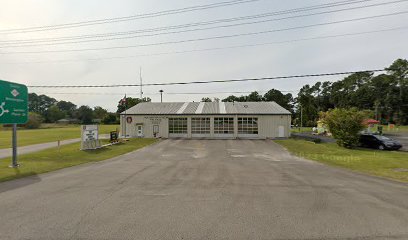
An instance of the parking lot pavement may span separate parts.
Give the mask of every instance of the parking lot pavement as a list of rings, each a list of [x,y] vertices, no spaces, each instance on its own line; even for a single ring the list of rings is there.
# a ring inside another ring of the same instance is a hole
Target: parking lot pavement
[[[43,175],[0,183],[0,239],[198,239],[408,239],[408,185],[359,174],[309,161],[292,156],[281,147],[270,140],[165,140],[148,147],[107,161],[75,167]]]

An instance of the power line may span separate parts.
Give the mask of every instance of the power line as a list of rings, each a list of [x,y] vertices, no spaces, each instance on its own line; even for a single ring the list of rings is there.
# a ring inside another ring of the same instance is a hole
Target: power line
[[[394,16],[398,15],[407,14],[408,11],[402,11],[400,12],[395,12],[387,14],[377,15],[365,17],[336,21],[316,24],[308,25],[302,25],[302,26],[271,30],[256,32],[244,33],[228,35],[208,37],[204,38],[189,39],[185,40],[153,43],[135,45],[121,46],[106,47],[98,48],[85,48],[79,49],[57,50],[33,51],[26,51],[4,52],[0,52],[0,54],[35,54],[50,53],[75,52],[90,51],[103,50],[122,49],[151,46],[173,44],[201,41],[220,39],[257,35],[270,33],[294,30],[321,26],[352,22],[384,17]]]
[[[269,92],[264,90],[261,91],[256,90],[252,91],[240,91],[220,92],[165,92],[166,95],[203,95],[222,94],[248,94],[253,92],[264,93]],[[38,94],[46,94],[67,95],[113,95],[122,96],[125,94],[123,93],[119,93],[99,92],[70,92],[72,93],[64,92],[35,92]],[[282,91],[278,90],[283,93],[287,93],[298,92],[293,90],[292,91],[284,90],[282,90]],[[144,95],[160,95],[160,93],[144,93]],[[137,96],[138,94],[127,93],[127,95],[132,95]]]
[[[135,20],[138,19],[152,18],[189,12],[209,9],[229,6],[246,3],[255,2],[261,0],[235,0],[231,1],[227,1],[205,5],[199,5],[195,6],[176,9],[143,14],[127,16],[123,17],[109,18],[94,20],[83,21],[70,23],[50,25],[34,27],[7,29],[0,30],[0,33],[14,34],[15,33],[23,33],[54,30],[70,28],[74,28],[88,26],[104,24]]]
[[[332,35],[320,36],[313,37],[307,38],[294,39],[281,41],[268,42],[253,44],[247,44],[239,45],[224,47],[220,47],[199,49],[185,50],[180,51],[164,52],[148,54],[143,54],[128,56],[107,57],[103,58],[74,59],[55,60],[47,61],[18,62],[2,63],[0,64],[31,64],[54,63],[67,63],[72,62],[95,61],[99,61],[121,59],[144,57],[161,56],[165,55],[189,53],[200,52],[212,51],[223,50],[250,47],[264,46],[269,45],[291,43],[305,41],[324,39],[328,39],[341,37],[356,36],[370,34],[380,33],[394,31],[404,30],[408,29],[408,26],[400,27],[385,29],[370,31],[350,33]]]
[[[328,73],[310,74],[299,75],[283,76],[272,77],[252,78],[236,79],[218,80],[202,81],[182,82],[160,83],[147,83],[142,86],[160,86],[181,85],[201,84],[218,83],[241,82],[254,81],[276,80],[279,79],[290,79],[297,78],[316,77],[331,76],[342,75],[347,75],[357,73],[370,73],[387,71],[390,69],[376,69],[374,70],[351,71],[343,72]],[[32,85],[27,87],[34,88],[103,88],[126,87],[139,87],[141,84],[115,84],[111,85]]]
[[[130,35],[139,33],[163,31],[167,30],[171,30],[190,27],[210,25],[221,23],[248,20],[273,16],[289,14],[290,13],[294,13],[332,7],[359,3],[362,2],[374,1],[372,0],[361,0],[357,2],[339,2],[329,6],[323,5],[325,6],[318,5],[312,6],[308,8],[297,10],[289,10],[273,12],[266,13],[255,15],[244,16],[231,18],[213,20],[211,21],[198,22],[186,24],[152,28],[121,32],[117,32],[87,35],[81,35],[55,38],[44,38],[12,40],[6,40],[0,41],[0,43],[8,44],[12,43],[15,44],[22,43],[20,44],[31,43],[60,41],[76,40],[81,39],[98,38],[114,36]],[[392,4],[405,1],[407,0],[401,0],[399,1],[389,2],[369,5],[357,7],[358,8],[363,8],[368,7],[379,6],[387,4]]]
[[[175,31],[152,33],[140,35],[133,35],[131,34],[135,34],[135,31],[125,32],[114,34],[116,33],[112,33],[107,36],[103,37],[99,35],[92,37],[92,35],[87,35],[82,37],[78,36],[74,37],[71,39],[52,39],[52,38],[48,40],[44,39],[28,40],[16,40],[22,42],[13,42],[9,40],[8,42],[4,42],[0,48],[10,48],[23,47],[44,46],[54,45],[69,44],[74,44],[92,42],[119,40],[134,38],[138,38],[155,36],[162,35],[177,34],[191,32],[233,27],[263,23],[298,18],[306,17],[339,12],[352,10],[372,7],[376,7],[386,5],[404,2],[407,2],[408,0],[399,0],[391,2],[380,3],[363,6],[353,7],[334,10],[315,13],[292,16],[287,17],[270,19],[239,23],[230,24],[217,26],[200,28],[188,29],[179,31]],[[208,21],[201,25],[207,25]],[[223,21],[219,20],[219,24]],[[130,35],[132,36],[123,36],[124,35]],[[123,37],[114,37],[116,36],[121,36]],[[93,38],[99,38],[97,39],[91,39]],[[74,40],[76,41],[69,41]]]

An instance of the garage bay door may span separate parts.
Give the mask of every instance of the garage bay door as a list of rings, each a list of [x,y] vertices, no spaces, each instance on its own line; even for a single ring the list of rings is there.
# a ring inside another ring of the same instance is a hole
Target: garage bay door
[[[192,137],[195,138],[209,137],[211,136],[211,132],[210,125],[211,119],[208,117],[205,117],[201,118],[192,118],[191,121],[191,127]]]
[[[169,137],[188,137],[187,118],[169,118]]]
[[[214,120],[214,136],[218,138],[230,138],[234,137],[234,118],[232,117],[215,117]]]
[[[238,137],[245,138],[257,138],[258,136],[258,118],[254,117],[239,117],[238,120]]]

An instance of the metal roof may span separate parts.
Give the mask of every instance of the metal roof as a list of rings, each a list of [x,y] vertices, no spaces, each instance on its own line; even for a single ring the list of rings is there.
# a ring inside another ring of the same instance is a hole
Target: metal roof
[[[207,102],[203,103],[197,102],[165,102],[161,103],[153,102],[147,102],[143,103],[140,103],[126,111],[126,114],[135,115],[211,115],[229,115],[233,114],[246,115],[244,114],[253,115],[284,115],[291,114],[290,112],[279,105],[275,102]],[[125,115],[125,112],[120,113]]]

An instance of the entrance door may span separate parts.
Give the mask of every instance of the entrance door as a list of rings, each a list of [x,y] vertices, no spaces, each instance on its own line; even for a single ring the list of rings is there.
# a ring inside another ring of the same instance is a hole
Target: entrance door
[[[143,126],[141,125],[137,125],[137,136],[139,137],[143,137]]]
[[[278,133],[279,131],[278,136],[283,138],[285,135],[284,126],[279,126],[278,129]]]
[[[159,131],[159,125],[153,125],[153,135],[154,137],[158,137]]]

